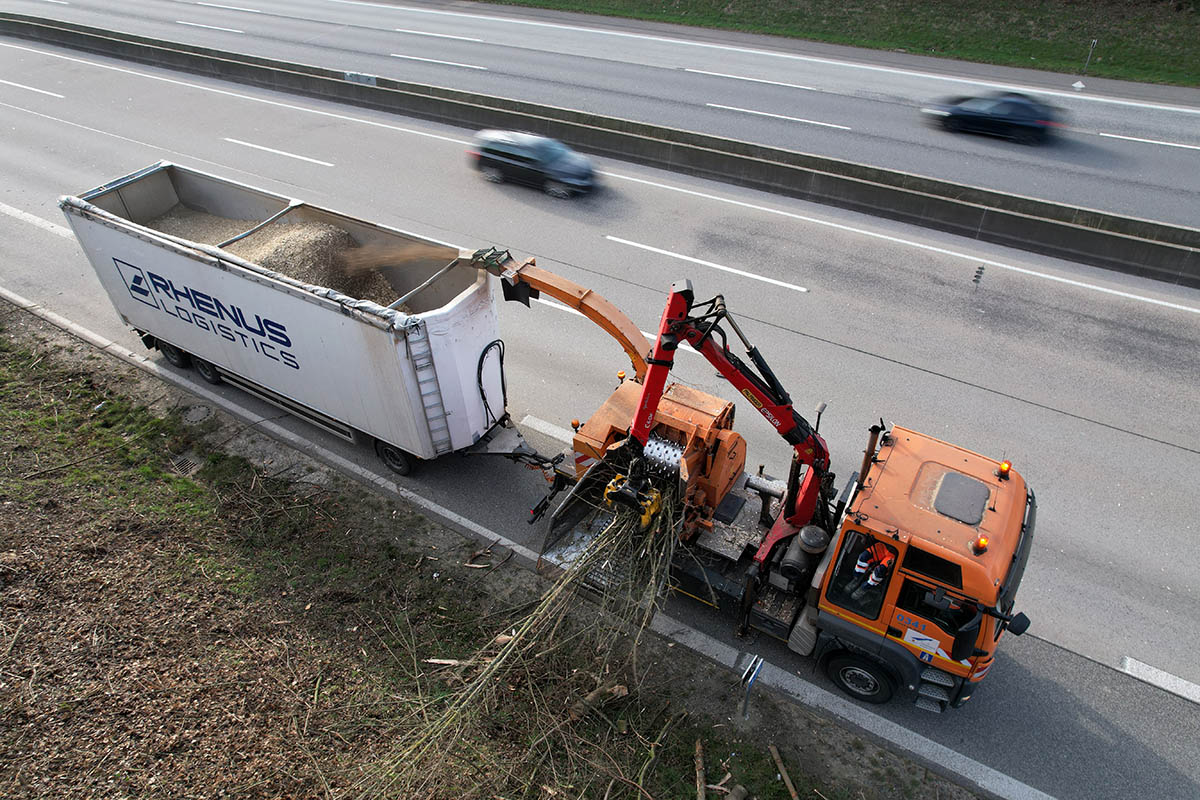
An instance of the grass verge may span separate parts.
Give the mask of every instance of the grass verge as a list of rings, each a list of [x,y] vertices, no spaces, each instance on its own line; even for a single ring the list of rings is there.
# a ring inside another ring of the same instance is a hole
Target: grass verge
[[[0,306],[0,681],[0,796],[10,798],[105,797],[193,797],[664,798],[693,796],[695,742],[704,748],[711,799],[740,782],[762,799],[788,797],[766,745],[776,743],[801,794],[828,798],[972,798],[970,793],[808,712],[761,693],[748,720],[739,717],[736,679],[698,657],[662,642],[645,642],[638,666],[614,668],[611,654],[561,647],[535,671],[510,672],[494,703],[464,733],[435,788],[418,794],[373,780],[398,739],[420,729],[473,673],[472,655],[518,621],[546,588],[538,578],[404,506],[343,482],[307,461],[182,393],[84,346],[22,312]],[[535,749],[552,731],[554,747]]]
[[[1088,76],[1200,87],[1200,15],[1195,0],[1097,0],[1088,3],[1075,0],[895,0],[865,0],[847,3],[824,0],[763,0],[748,2],[717,0],[678,0],[674,2],[647,2],[643,0],[500,0],[500,4],[581,12],[781,36],[984,63],[1080,74],[1086,63]],[[1087,64],[1092,40],[1097,43]]]

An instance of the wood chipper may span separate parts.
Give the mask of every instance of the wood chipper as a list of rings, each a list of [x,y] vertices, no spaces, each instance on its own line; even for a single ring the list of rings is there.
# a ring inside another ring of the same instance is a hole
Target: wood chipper
[[[547,517],[542,562],[565,569],[617,510],[632,510],[644,526],[672,502],[678,540],[672,564],[671,589],[734,615],[739,635],[753,628],[786,642],[791,651],[816,658],[837,686],[858,699],[880,704],[903,690],[922,708],[938,712],[964,704],[990,669],[1003,633],[1023,634],[1030,621],[1012,610],[1032,544],[1036,507],[1034,493],[1008,461],[998,461],[901,427],[871,426],[861,467],[838,494],[825,440],[799,412],[767,363],[730,315],[721,296],[697,304],[690,281],[672,286],[653,346],[612,304],[531,266],[495,262],[490,271],[504,279],[506,298],[526,301],[540,289],[568,299],[589,317],[600,317],[631,357],[634,371],[590,418],[575,427],[574,443],[555,487],[571,489]],[[790,472],[783,482],[745,473],[746,443],[733,429],[735,404],[667,380],[676,352],[684,343],[706,358],[793,448]],[[744,346],[748,363],[730,350],[727,330]],[[549,509],[549,497],[534,514]]]

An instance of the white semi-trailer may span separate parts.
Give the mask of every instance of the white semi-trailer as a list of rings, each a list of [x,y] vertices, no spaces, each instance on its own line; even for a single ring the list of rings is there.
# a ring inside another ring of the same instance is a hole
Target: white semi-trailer
[[[60,198],[59,204],[120,317],[176,367],[193,366],[206,381],[231,383],[349,440],[371,442],[388,468],[405,475],[417,460],[463,451],[532,455],[505,415],[503,366],[494,293],[495,278],[472,265],[468,251],[167,162],[161,162],[79,195]]]

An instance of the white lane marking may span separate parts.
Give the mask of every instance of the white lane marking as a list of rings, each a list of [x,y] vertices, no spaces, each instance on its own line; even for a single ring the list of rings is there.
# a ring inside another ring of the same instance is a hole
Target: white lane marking
[[[213,26],[177,20],[176,24],[226,32],[238,34],[243,34],[245,31],[217,26]]]
[[[820,708],[835,718],[886,741],[906,752],[936,764],[978,785],[990,795],[1011,800],[1054,800],[1050,796],[1003,773],[916,733],[838,694],[834,694],[771,663],[766,663],[758,681],[775,688],[804,705]],[[749,655],[660,611],[652,619],[650,629],[663,636],[709,658],[736,673],[739,666],[744,666]]]
[[[335,166],[333,163],[327,162],[292,153],[255,144],[232,138],[224,137],[224,141],[259,150],[304,161],[329,167]]]
[[[1094,132],[1095,135],[1108,138],[1120,139],[1135,142],[1187,149],[1196,150],[1200,150],[1200,146],[1196,145],[1186,144],[1128,136],[1102,132]],[[1077,132],[1092,133],[1091,131],[1081,131],[1077,129],[1072,129]]]
[[[402,6],[356,0],[325,0],[334,3],[390,9],[396,11],[448,16],[528,26],[561,29],[603,35],[771,57],[782,59],[909,76],[998,89],[1017,90],[1052,96],[1190,114],[1200,114],[1200,108],[1151,103],[1125,99],[1090,95],[1015,84],[1003,84],[968,78],[961,78],[912,70],[841,60],[702,42],[561,24]]]
[[[423,62],[477,70],[488,71],[487,67],[456,62],[446,61],[400,54],[394,53],[390,53],[391,57]]]
[[[724,78],[765,84],[811,91],[820,91],[814,87],[789,83],[785,82],[768,80],[702,70],[689,68],[685,68],[684,71],[692,73]]]
[[[64,0],[42,0],[43,2],[47,2],[57,4],[68,5],[69,3]]]
[[[429,32],[397,28],[393,31],[408,34],[472,42],[482,42],[483,40],[479,38],[453,35]]]
[[[465,140],[346,115],[248,95],[138,71],[131,69],[51,52],[0,41],[0,46],[30,52],[71,62],[145,78],[175,85],[272,106],[409,134],[453,143],[461,146],[469,143]],[[15,106],[0,103],[0,105],[29,113],[128,141],[162,149],[160,145],[153,145],[52,117]]]
[[[0,212],[14,218],[34,225],[45,230],[68,239],[75,239],[73,232],[67,227],[53,223],[17,208],[0,203]]]
[[[850,131],[851,127],[823,122],[777,114],[729,106],[711,103],[706,103],[707,107],[744,113],[754,115],[774,118],[807,124]]]
[[[718,196],[698,191],[605,171],[602,175],[740,207],[823,226],[929,252],[948,256],[1074,287],[1181,311],[1200,314],[1200,308],[1161,300],[1020,267],[989,259],[865,229],[760,205]]]
[[[658,254],[667,256],[759,281],[800,292],[805,293],[809,291],[807,288],[727,266],[651,246],[612,236],[606,235],[607,240],[641,249]]]
[[[214,3],[196,1],[196,5],[228,10],[232,10],[242,12],[259,14],[264,12],[260,10]]]
[[[549,437],[568,444],[572,442],[574,436],[573,432],[554,424],[531,415],[526,415],[519,423],[521,427],[526,427],[537,431]]]
[[[41,94],[55,97],[60,99],[64,99],[63,95],[6,80],[0,79],[0,84],[3,84],[23,89]]]
[[[1121,660],[1121,670],[1131,676],[1184,698],[1200,705],[1200,686],[1184,679],[1126,656]]]
[[[724,197],[611,172],[603,171],[602,175],[727,204],[836,229],[998,268],[1033,277],[1127,299],[1191,313],[1200,313],[1200,308],[1161,300],[1023,268],[988,259],[864,229]],[[461,146],[468,144],[466,140],[268,99],[197,84],[29,47],[1,42],[0,46],[162,82],[287,109],[448,142]],[[106,135],[140,144],[148,144],[4,103],[0,105]]]

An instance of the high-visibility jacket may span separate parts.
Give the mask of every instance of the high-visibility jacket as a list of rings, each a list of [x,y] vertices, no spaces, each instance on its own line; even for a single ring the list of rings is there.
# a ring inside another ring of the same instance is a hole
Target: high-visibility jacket
[[[891,550],[883,543],[876,541],[861,552],[855,566],[855,573],[862,574],[871,571],[878,567],[883,567],[885,572],[894,564],[895,557]]]

